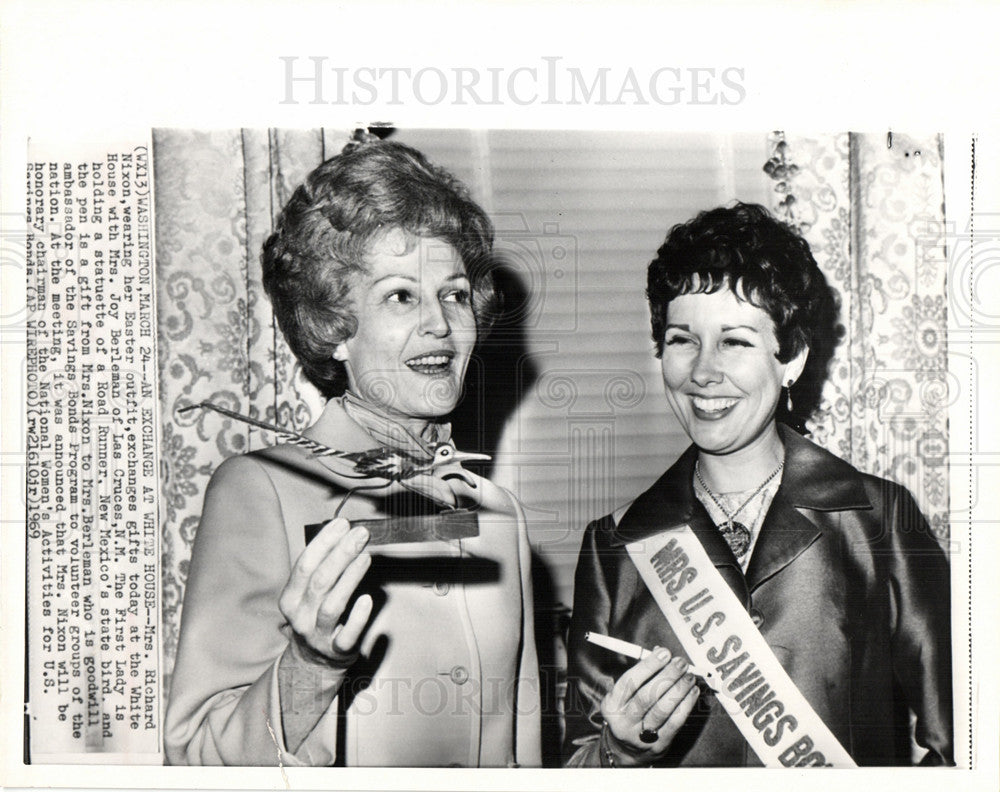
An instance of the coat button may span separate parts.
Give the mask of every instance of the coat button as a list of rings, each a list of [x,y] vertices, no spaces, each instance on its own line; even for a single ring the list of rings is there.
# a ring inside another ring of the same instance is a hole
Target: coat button
[[[459,666],[452,667],[450,674],[451,680],[456,684],[461,685],[466,683],[469,678],[469,671],[463,666]]]
[[[764,622],[764,615],[756,608],[750,608],[749,614],[754,625],[759,629]]]
[[[434,593],[437,595],[442,597],[447,595],[450,590],[450,585],[446,582],[436,582],[433,586]]]

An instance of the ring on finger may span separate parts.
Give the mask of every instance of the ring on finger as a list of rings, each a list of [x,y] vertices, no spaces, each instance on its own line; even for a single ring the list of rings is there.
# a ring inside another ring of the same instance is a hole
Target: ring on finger
[[[643,717],[641,724],[641,728],[639,736],[640,741],[645,744],[654,744],[659,738],[658,730],[646,727]]]

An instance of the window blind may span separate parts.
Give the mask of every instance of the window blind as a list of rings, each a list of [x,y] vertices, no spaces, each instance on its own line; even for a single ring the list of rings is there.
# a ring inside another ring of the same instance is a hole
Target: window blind
[[[585,524],[630,501],[658,478],[688,444],[666,403],[651,340],[644,292],[646,267],[671,226],[703,210],[737,199],[767,204],[768,180],[761,169],[767,157],[767,134],[690,134],[598,131],[432,130],[400,129],[392,138],[413,146],[463,180],[494,219],[508,313],[484,343],[482,355],[471,364],[466,398],[455,423],[462,441],[494,454],[492,478],[517,493],[525,506],[539,579],[550,589],[545,599],[571,607],[576,558]]]

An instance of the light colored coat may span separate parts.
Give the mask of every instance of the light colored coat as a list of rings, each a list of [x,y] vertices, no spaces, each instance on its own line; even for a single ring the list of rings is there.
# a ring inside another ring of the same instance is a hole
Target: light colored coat
[[[167,715],[165,743],[170,764],[405,766],[540,766],[539,682],[533,627],[529,548],[523,516],[515,499],[486,480],[476,479],[491,501],[510,504],[506,512],[480,511],[480,536],[464,540],[372,547],[373,563],[361,587],[373,595],[375,610],[361,645],[361,658],[350,671],[338,695],[294,755],[284,746],[276,662],[288,644],[288,626],[278,608],[278,597],[305,542],[304,525],[330,520],[347,489],[358,484],[335,473],[331,465],[289,445],[280,446],[227,460],[213,475],[195,542],[184,605],[180,642]],[[334,399],[306,435],[345,451],[365,450],[376,445]],[[352,519],[382,516],[385,494],[352,496],[342,515]],[[309,680],[303,680],[303,699],[296,695],[296,706],[309,706]]]

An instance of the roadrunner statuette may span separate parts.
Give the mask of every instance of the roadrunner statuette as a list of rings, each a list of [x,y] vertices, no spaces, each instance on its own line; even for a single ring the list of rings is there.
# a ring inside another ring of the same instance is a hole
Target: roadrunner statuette
[[[440,513],[429,515],[406,515],[383,518],[352,520],[351,525],[363,525],[371,534],[369,545],[469,538],[479,534],[476,511],[455,507],[454,500],[448,500],[441,490],[425,484],[429,475],[442,481],[457,477],[473,490],[478,488],[475,478],[460,466],[465,461],[489,461],[489,455],[458,451],[450,442],[414,445],[407,451],[381,446],[357,452],[344,452],[290,430],[249,417],[206,400],[178,409],[178,414],[198,409],[208,409],[232,419],[271,433],[279,440],[301,448],[314,458],[333,457],[351,464],[351,471],[344,476],[382,482],[350,489],[332,517],[337,517],[353,493],[386,488],[395,482],[407,489],[429,498],[444,508]],[[313,523],[305,526],[306,542],[310,542],[326,523]]]

